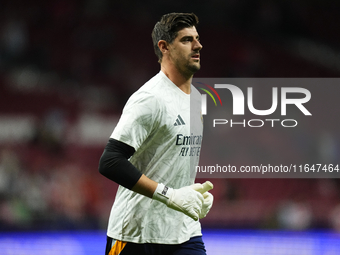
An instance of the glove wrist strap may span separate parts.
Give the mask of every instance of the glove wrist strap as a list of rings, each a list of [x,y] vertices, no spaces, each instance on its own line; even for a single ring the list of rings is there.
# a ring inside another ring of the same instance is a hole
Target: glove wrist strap
[[[153,199],[154,199],[163,203],[167,204],[168,201],[173,191],[173,189],[168,187],[161,183],[159,183],[153,195]]]

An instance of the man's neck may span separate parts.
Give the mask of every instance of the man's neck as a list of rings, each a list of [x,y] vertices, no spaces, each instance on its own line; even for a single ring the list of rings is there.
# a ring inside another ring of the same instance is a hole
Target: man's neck
[[[173,83],[185,93],[188,94],[190,94],[191,90],[191,85],[192,75],[189,77],[184,77],[186,76],[182,74],[174,67],[166,67],[162,65],[161,66],[161,70]]]

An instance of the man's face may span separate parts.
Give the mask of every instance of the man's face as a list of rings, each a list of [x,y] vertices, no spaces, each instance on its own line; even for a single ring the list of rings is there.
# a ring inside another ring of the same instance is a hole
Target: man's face
[[[179,31],[177,36],[174,40],[169,46],[169,53],[170,61],[172,61],[179,72],[186,76],[191,76],[200,69],[200,53],[199,53],[202,48],[202,46],[199,41],[199,36],[195,27],[191,27],[189,28],[185,28]]]

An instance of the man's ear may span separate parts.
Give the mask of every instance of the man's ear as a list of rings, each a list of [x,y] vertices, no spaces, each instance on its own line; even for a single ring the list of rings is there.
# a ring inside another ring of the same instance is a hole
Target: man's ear
[[[163,55],[167,53],[166,52],[168,51],[168,43],[164,40],[159,40],[158,45],[159,48]]]

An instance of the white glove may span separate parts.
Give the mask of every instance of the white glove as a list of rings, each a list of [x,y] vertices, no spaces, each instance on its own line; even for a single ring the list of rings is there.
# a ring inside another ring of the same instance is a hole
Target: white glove
[[[182,212],[196,221],[198,220],[201,213],[203,203],[204,199],[203,195],[195,190],[190,186],[186,186],[179,189],[170,188],[161,183],[157,187],[152,198],[165,204],[170,208]]]
[[[207,187],[199,183],[196,183],[190,186],[195,190],[199,192],[203,195],[204,199],[204,200],[201,212],[199,215],[200,220],[201,219],[205,217],[207,217],[206,216],[210,210],[213,204],[213,195],[207,191]],[[211,186],[210,190],[212,188]]]

